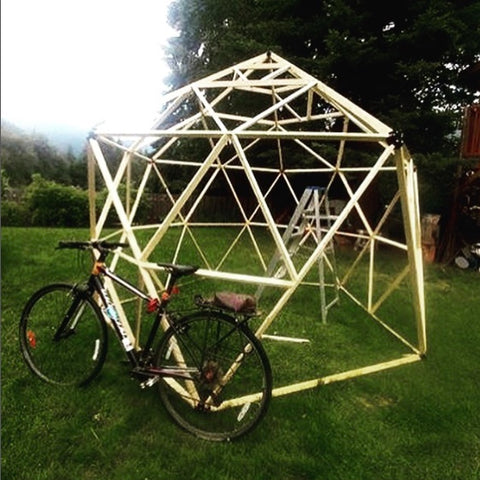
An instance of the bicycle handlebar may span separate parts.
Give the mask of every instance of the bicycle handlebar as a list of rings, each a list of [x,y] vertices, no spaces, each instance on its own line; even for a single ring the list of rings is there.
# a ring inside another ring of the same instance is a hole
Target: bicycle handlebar
[[[114,250],[120,247],[126,247],[130,246],[126,243],[118,242],[110,242],[103,240],[98,241],[60,241],[58,244],[57,249],[77,249],[82,250],[95,249],[101,252],[110,251]]]
[[[101,240],[97,241],[59,241],[57,249],[67,249],[90,250],[94,249],[100,252],[102,260],[107,256],[107,253],[121,247],[129,247],[129,244],[120,242],[109,242],[105,240]],[[198,266],[167,263],[158,263],[158,265],[177,279],[183,276],[191,275],[198,270]]]

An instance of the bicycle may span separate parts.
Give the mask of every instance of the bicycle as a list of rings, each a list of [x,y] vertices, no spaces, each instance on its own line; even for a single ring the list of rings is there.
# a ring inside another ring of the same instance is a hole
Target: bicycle
[[[60,242],[57,249],[91,250],[93,258],[93,268],[86,282],[78,284],[55,283],[41,288],[26,303],[20,321],[20,346],[23,357],[31,371],[43,380],[52,384],[86,386],[99,374],[106,359],[108,340],[108,324],[112,327],[128,359],[131,375],[140,381],[141,388],[157,385],[161,400],[168,413],[177,424],[200,438],[217,441],[232,440],[252,430],[265,415],[271,398],[272,376],[270,364],[262,344],[248,326],[248,321],[255,313],[251,310],[244,312],[232,312],[229,305],[218,305],[199,296],[195,296],[195,305],[190,312],[179,318],[177,313],[168,309],[172,294],[180,278],[194,274],[199,267],[159,262],[158,267],[168,274],[165,289],[158,298],[153,298],[108,268],[105,262],[110,253],[129,244],[102,241]],[[104,278],[108,278],[145,302],[147,311],[155,314],[144,348],[135,347],[124,326],[105,286]],[[164,331],[155,349],[154,344],[161,325]]]

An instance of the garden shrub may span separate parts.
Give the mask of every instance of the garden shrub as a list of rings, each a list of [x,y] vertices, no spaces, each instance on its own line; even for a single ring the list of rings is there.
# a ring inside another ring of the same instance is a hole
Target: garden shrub
[[[30,226],[30,214],[27,207],[24,203],[12,200],[2,200],[1,207],[1,220],[2,226]]]
[[[82,227],[87,226],[89,217],[88,196],[87,192],[77,187],[61,185],[53,181],[44,179],[38,174],[32,175],[32,183],[27,187],[26,196],[26,204],[31,216],[31,224],[37,226]]]

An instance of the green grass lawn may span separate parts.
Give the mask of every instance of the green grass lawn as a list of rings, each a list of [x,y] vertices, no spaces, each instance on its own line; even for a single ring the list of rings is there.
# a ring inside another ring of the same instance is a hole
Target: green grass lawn
[[[18,322],[23,305],[33,292],[47,282],[79,280],[88,270],[89,265],[71,252],[57,252],[53,249],[59,239],[87,239],[89,230],[2,228],[2,317],[1,322],[2,358],[2,478],[9,480],[50,479],[54,480],[83,479],[155,480],[168,479],[328,479],[343,480],[374,479],[471,480],[480,478],[480,282],[479,273],[436,265],[426,266],[426,290],[429,351],[425,361],[287,396],[274,398],[266,417],[254,431],[235,442],[220,444],[199,440],[175,426],[164,411],[153,389],[142,390],[129,378],[120,349],[111,334],[109,354],[101,375],[85,389],[59,389],[43,383],[32,375],[22,361],[18,346]],[[356,319],[356,312],[343,302],[333,310],[327,326],[312,318],[310,303],[299,298],[289,314],[279,320],[278,333],[304,335],[311,339],[310,344],[282,344],[264,341],[271,360],[275,387],[294,380],[303,380],[349,368],[396,357],[404,351],[377,325]],[[404,311],[405,307],[400,300],[391,310]]]

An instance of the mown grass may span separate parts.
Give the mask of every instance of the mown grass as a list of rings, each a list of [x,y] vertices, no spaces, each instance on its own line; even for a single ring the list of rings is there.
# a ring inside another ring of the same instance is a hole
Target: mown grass
[[[23,363],[18,348],[18,321],[23,305],[31,293],[44,284],[55,281],[76,281],[88,271],[88,262],[83,263],[71,252],[54,252],[57,240],[88,238],[88,230],[3,228],[2,236],[2,477],[6,479],[236,479],[436,479],[480,479],[480,375],[479,276],[476,272],[435,265],[426,267],[426,283],[429,351],[426,361],[274,399],[267,415],[255,431],[233,443],[219,444],[198,440],[171,423],[153,390],[140,390],[137,383],[129,379],[121,351],[111,335],[109,355],[101,376],[85,389],[60,389],[47,385],[33,377]],[[291,308],[274,327],[279,333],[310,337],[310,344],[284,344],[264,342],[272,363],[275,387],[294,380],[302,380],[398,356],[402,348],[374,323],[364,321],[361,312],[344,300],[338,309],[333,309],[327,325],[322,325],[312,313],[311,300],[308,293],[292,300]],[[390,311],[408,312],[400,296],[397,304],[389,305]],[[205,284],[191,287],[206,289]]]

